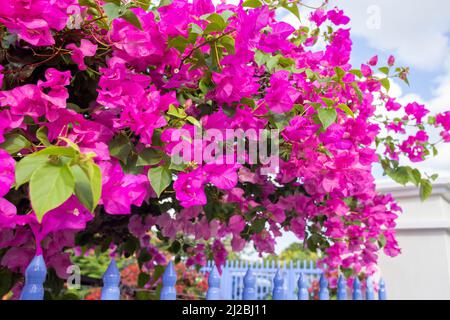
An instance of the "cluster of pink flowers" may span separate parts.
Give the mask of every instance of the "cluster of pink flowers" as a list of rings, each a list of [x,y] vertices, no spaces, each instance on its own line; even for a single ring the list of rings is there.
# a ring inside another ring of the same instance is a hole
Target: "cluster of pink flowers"
[[[448,111],[438,115],[436,118],[436,122],[437,124],[442,126],[443,130],[441,133],[441,135],[445,142],[450,142],[450,111]]]
[[[53,1],[41,0],[25,0],[21,1],[11,0],[4,0],[0,9],[0,22],[20,38],[32,45],[37,46],[46,46],[55,44],[54,37],[52,31],[59,31],[65,28],[69,18],[68,13],[68,8],[78,6],[77,0],[57,0]]]
[[[0,263],[12,270],[22,272],[34,253],[43,251],[49,266],[54,266],[60,276],[64,277],[63,267],[69,263],[69,254],[63,249],[76,246],[73,235],[85,229],[93,218],[74,194],[59,207],[46,213],[40,223],[36,218],[32,203],[28,204],[28,185],[13,189],[16,160],[45,148],[37,129],[45,126],[48,143],[65,147],[70,139],[84,154],[95,153],[94,161],[101,168],[102,192],[95,215],[129,215],[128,232],[139,240],[138,253],[147,251],[152,258],[144,263],[146,270],[165,262],[165,258],[151,242],[149,231],[156,226],[159,237],[171,242],[183,242],[188,265],[205,263],[211,256],[219,266],[226,260],[227,250],[224,241],[231,238],[231,250],[240,251],[250,241],[260,253],[274,253],[276,239],[286,231],[291,231],[312,250],[321,251],[321,263],[332,271],[339,268],[368,273],[374,273],[380,250],[393,257],[400,252],[395,237],[395,221],[401,211],[391,196],[377,194],[371,165],[379,161],[375,143],[385,144],[387,160],[396,160],[401,152],[414,161],[424,161],[430,147],[428,134],[422,127],[429,112],[423,105],[413,103],[403,106],[385,93],[386,79],[378,78],[374,69],[380,62],[376,55],[357,70],[349,63],[352,47],[348,18],[340,9],[316,10],[309,19],[319,27],[326,24],[335,29],[328,36],[323,50],[315,49],[318,33],[303,34],[288,24],[276,20],[275,11],[266,6],[254,8],[225,4],[214,5],[210,0],[176,0],[153,11],[135,7],[129,8],[126,16],[115,17],[106,30],[103,16],[87,15],[82,29],[72,32],[64,28],[68,19],[67,8],[77,2],[70,0],[6,1],[0,8],[0,21],[10,34],[18,36],[17,46],[34,48],[29,54],[53,45],[58,48],[36,63],[45,74],[28,78],[27,83],[7,82],[15,69],[6,64],[0,68],[0,144],[18,134],[31,143],[9,154],[0,148],[0,248],[8,248]],[[195,152],[199,151],[192,141],[195,126],[216,130],[276,128],[280,130],[280,171],[274,176],[262,175],[263,164],[188,163],[185,167],[173,167],[170,159],[175,146],[169,137],[180,127],[190,134],[182,139]],[[378,140],[383,128],[405,135],[405,124],[417,126],[419,130],[404,141]],[[403,118],[395,121],[377,121],[375,101],[380,96],[387,111],[404,112]],[[441,138],[450,143],[450,115],[450,110],[437,116],[433,125],[443,129]],[[96,94],[79,83],[88,80],[96,86]],[[161,212],[144,212],[149,204],[161,208]],[[389,57],[386,69],[394,66],[395,58]],[[46,65],[59,58],[57,68]],[[140,27],[130,21],[130,16],[139,22]],[[405,79],[403,70],[396,76]],[[101,8],[103,1],[94,1]],[[120,242],[110,248],[120,248]]]

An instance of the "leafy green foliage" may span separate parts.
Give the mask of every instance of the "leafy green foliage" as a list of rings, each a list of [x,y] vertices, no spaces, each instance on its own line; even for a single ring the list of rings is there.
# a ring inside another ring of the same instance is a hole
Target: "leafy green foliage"
[[[164,166],[159,166],[161,167],[156,167],[149,170],[148,175],[149,180],[151,185],[158,197],[160,197],[161,193],[171,184],[172,180],[172,176],[171,172],[168,168]]]
[[[100,168],[93,160],[94,154],[82,154],[76,144],[64,138],[60,138],[70,145],[65,147],[51,145],[48,147],[24,157],[17,163],[15,173],[15,185],[16,189],[29,181],[30,187],[30,197],[31,205],[39,221],[41,221],[43,216],[48,212],[58,207],[62,204],[74,193],[77,198],[89,211],[93,212],[97,205],[101,196],[102,184],[102,180]]]
[[[73,174],[68,165],[59,163],[55,164],[51,163],[46,163],[38,169],[31,175],[30,182],[30,199],[34,210],[39,221],[41,221],[45,213],[56,208],[65,202],[73,193],[75,185],[75,179]]]
[[[336,121],[337,117],[337,113],[335,109],[333,108],[322,108],[318,110],[318,115],[319,119],[321,122],[324,130],[325,130]]]
[[[6,134],[5,136],[5,140],[1,145],[0,143],[0,148],[5,150],[9,153],[11,154],[15,154],[22,150],[30,147],[31,145],[30,141],[23,136],[23,135],[16,133],[12,133],[10,134]]]

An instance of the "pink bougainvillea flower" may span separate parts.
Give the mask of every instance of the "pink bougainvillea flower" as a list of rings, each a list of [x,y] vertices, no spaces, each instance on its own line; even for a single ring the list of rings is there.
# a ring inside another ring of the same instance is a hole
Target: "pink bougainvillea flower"
[[[349,23],[350,22],[350,18],[344,15],[344,14],[343,10],[340,10],[337,8],[334,9],[327,12],[327,17],[333,24],[338,25],[345,25]]]
[[[69,6],[78,7],[77,0],[66,0],[50,1],[40,0],[26,1],[4,0],[0,9],[0,21],[13,33],[17,34],[20,39],[22,39],[35,46],[45,46],[52,45],[55,43],[51,30],[60,31],[65,27],[68,19],[68,10]]]
[[[378,57],[377,55],[373,57],[368,61],[368,64],[371,66],[376,66],[378,63]]]
[[[0,148],[0,197],[1,197],[7,194],[14,182],[15,170],[15,162],[13,158],[4,150]]]
[[[238,234],[243,230],[245,226],[245,222],[242,216],[238,215],[235,215],[231,217],[229,221],[228,227],[233,233],[237,233]]]
[[[167,35],[161,32],[159,27],[155,20],[153,12],[146,12],[139,8],[133,10],[139,19],[142,26],[142,31],[124,19],[114,19],[112,25],[109,36],[115,49],[114,52],[115,56],[123,59],[141,69],[145,69],[149,64],[170,63],[171,58],[166,52],[166,43]]]
[[[402,107],[400,103],[396,102],[394,98],[389,98],[386,104],[386,107],[387,111],[397,111],[401,109]]]
[[[176,198],[179,200],[181,205],[186,208],[194,206],[203,205],[207,204],[207,199],[204,190],[205,176],[200,167],[188,173],[180,172],[173,186],[176,194]]]
[[[372,75],[372,70],[368,65],[364,64],[361,65],[361,70],[362,74],[366,77],[371,77]]]
[[[390,55],[388,59],[388,64],[391,68],[395,63],[395,57],[392,55]]]
[[[436,120],[436,124],[441,125],[443,128],[443,132],[442,130],[441,135],[445,142],[450,142],[450,111],[448,111],[437,115]]]
[[[284,113],[290,111],[293,107],[294,103],[300,95],[300,92],[291,85],[289,81],[289,72],[281,70],[275,73],[271,76],[270,87],[267,91],[265,98],[266,103],[271,111],[277,113]]]
[[[211,13],[215,11],[215,9],[214,5],[211,0],[193,0],[193,14],[198,15],[196,16],[201,16],[206,14]]]
[[[322,9],[318,9],[311,13],[310,18],[309,16],[310,21],[314,22],[317,26],[318,27],[319,27],[327,20],[327,16],[326,12]]]
[[[237,171],[240,165],[236,164],[228,165],[229,164],[224,164],[208,163],[202,167],[203,172],[207,180],[215,186],[220,189],[229,190],[235,187],[238,181],[238,176]]]
[[[79,48],[76,44],[73,43],[66,46],[66,48],[72,50],[72,59],[77,65],[78,63],[78,68],[81,70],[85,70],[88,68],[85,64],[84,58],[87,57],[94,57],[97,49],[97,45],[92,43],[88,40],[84,39],[81,39]]]
[[[259,87],[254,76],[254,70],[252,66],[238,65],[231,65],[225,67],[220,73],[214,72],[212,78],[216,86],[214,93],[215,99],[220,103],[230,103],[242,100],[242,98],[249,97],[256,93]]]
[[[103,181],[102,196],[100,201],[104,206],[106,211],[110,214],[131,214],[131,205],[135,205],[140,206],[148,194],[149,186],[148,178],[144,175],[139,175],[125,174],[118,162],[101,162],[100,166],[102,170]]]
[[[288,38],[296,29],[289,24],[284,22],[278,22],[271,25],[272,30],[273,32],[267,35],[263,34],[259,42],[257,47],[261,50],[265,52],[270,52],[270,53],[278,51],[287,52],[292,48],[292,43],[289,42]]]
[[[422,123],[422,119],[430,112],[426,109],[424,105],[419,104],[416,102],[412,102],[414,103],[410,103],[405,107],[405,111],[408,116],[412,116],[416,121],[418,124]]]

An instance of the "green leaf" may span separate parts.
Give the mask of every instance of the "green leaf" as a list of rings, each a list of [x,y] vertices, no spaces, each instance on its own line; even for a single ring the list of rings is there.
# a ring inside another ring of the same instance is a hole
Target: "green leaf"
[[[421,174],[419,170],[417,169],[412,169],[414,170],[410,170],[409,173],[410,179],[409,179],[415,186],[419,186],[420,183],[422,178],[421,179]]]
[[[101,170],[95,163],[89,163],[82,166],[76,165],[71,167],[72,172],[75,179],[75,194],[80,202],[92,213],[98,204],[101,195],[102,185],[102,181]]]
[[[191,32],[195,33],[196,34],[201,34],[203,33],[203,29],[197,24],[193,23],[191,25]]]
[[[388,78],[384,78],[379,80],[381,84],[386,90],[388,93],[390,89],[390,82]]]
[[[357,95],[359,102],[362,103],[363,99],[363,94],[361,90],[356,82],[352,82],[354,83],[351,83],[351,85],[354,89]]]
[[[188,122],[198,127],[201,127],[201,123],[195,118],[191,116],[188,116],[186,119]]]
[[[185,50],[188,44],[188,39],[182,36],[178,36],[174,38],[169,39],[168,46],[172,48],[176,48],[180,53],[184,53]]]
[[[251,225],[251,231],[256,234],[258,234],[262,232],[265,227],[266,221],[265,219],[258,219],[254,221],[253,221]]]
[[[335,67],[335,71],[337,78],[338,76],[338,81],[341,81],[345,75],[346,74],[344,70],[343,69],[339,67]]]
[[[210,22],[206,27],[204,31],[204,34],[208,34],[214,32],[222,32],[225,28],[225,27],[220,25],[215,22]]]
[[[120,160],[125,164],[127,163],[128,156],[131,152],[132,148],[131,144],[127,136],[123,134],[119,134],[111,141],[109,145],[109,149],[110,155]]]
[[[114,3],[105,3],[107,4],[103,5],[103,9],[105,12],[106,16],[107,16],[109,21],[111,21],[119,17],[122,13],[122,8],[118,5]]]
[[[318,116],[323,126],[324,130],[325,130],[332,124],[336,121],[337,117],[337,113],[335,109],[333,108],[323,108],[318,110]]]
[[[156,165],[160,163],[162,159],[162,154],[158,150],[151,148],[146,148],[138,155],[138,159],[136,165],[139,166]]]
[[[171,0],[161,0],[159,4],[159,7],[167,6],[171,4],[173,1]]]
[[[224,29],[226,28],[227,24],[222,16],[216,13],[211,13],[207,18],[207,20],[218,25],[219,26]]]
[[[141,272],[138,277],[138,287],[142,288],[148,283],[150,279],[150,275],[146,273]]]
[[[259,67],[263,65],[268,61],[269,55],[266,54],[258,50],[255,53],[254,59],[256,63],[257,63]]]
[[[232,37],[228,35],[223,37],[219,40],[219,42],[222,46],[223,45],[229,54],[234,54],[235,52],[235,39]]]
[[[270,56],[269,54],[266,64],[268,71],[270,71],[275,68],[276,65],[278,65],[279,59],[279,57],[275,56]]]
[[[10,155],[15,154],[22,150],[31,146],[31,143],[23,135],[16,133],[5,134],[5,140],[1,145],[0,143],[0,148],[6,150]]]
[[[173,116],[177,118],[183,119],[186,118],[187,115],[183,109],[175,107],[172,103],[170,106],[169,104],[169,110],[168,108],[167,114]]]
[[[380,70],[379,71],[386,75],[389,75],[390,69],[387,67],[382,67],[378,69]]]
[[[153,283],[157,281],[163,274],[165,270],[165,267],[161,265],[157,265],[154,269],[152,281]]]
[[[73,148],[69,147],[53,146],[51,146],[46,148],[32,154],[29,156],[34,157],[44,155],[62,156],[66,156],[72,158],[76,156],[77,152]]]
[[[169,169],[174,171],[178,171],[182,172],[185,171],[186,167],[186,164],[182,163],[177,164],[172,161],[171,162],[169,166]]]
[[[16,164],[15,171],[15,185],[16,189],[30,180],[31,176],[34,172],[34,171],[38,169],[48,162],[49,158],[45,154],[40,156],[29,156],[25,157]]]
[[[168,251],[174,254],[176,254],[180,251],[181,247],[181,245],[179,241],[177,240],[176,239],[168,249]]]
[[[121,4],[121,0],[102,0],[106,3],[112,3],[118,6],[122,5]],[[142,1],[144,0],[140,0],[138,1]]]
[[[261,1],[259,0],[247,0],[243,2],[242,6],[244,7],[257,8],[262,6],[263,5]]]
[[[359,70],[355,69],[353,69],[349,71],[350,73],[355,75],[359,78],[362,78],[363,77],[363,73]]]
[[[172,177],[171,172],[167,167],[161,166],[159,167],[153,168],[148,171],[148,177],[151,185],[158,197],[160,197],[161,193],[169,186],[172,181]]]
[[[344,104],[340,104],[339,103],[338,108],[342,110],[348,115],[354,118],[355,118],[355,116],[353,112],[348,106],[349,105]]]
[[[46,147],[49,147],[51,144],[49,140],[48,139],[48,128],[44,126],[42,127],[40,127],[36,132],[36,136],[39,141]]]
[[[137,2],[138,6],[142,8],[145,12],[146,11],[148,10],[150,6],[151,0],[140,0],[138,1]]]
[[[41,221],[43,216],[49,211],[58,207],[62,204],[73,194],[75,186],[75,179],[68,165],[56,165],[49,163],[42,166],[33,173],[30,180],[30,199],[32,207],[38,220]]]
[[[328,108],[330,108],[334,106],[335,105],[335,101],[331,99],[324,97],[320,98],[325,102]]]
[[[235,15],[235,13],[233,11],[229,10],[225,10],[221,12],[220,15],[225,21],[228,21],[229,18]]]
[[[13,272],[6,268],[1,268],[0,271],[0,279],[2,280],[0,283],[0,297],[1,297],[7,294],[11,289],[14,282],[13,279]]]
[[[429,180],[423,179],[422,178],[420,185],[420,197],[422,201],[424,201],[430,197],[432,193],[432,185]]]
[[[299,9],[297,4],[295,3],[286,3],[281,6],[286,9],[296,16],[299,20],[301,20],[300,17]]]
[[[142,26],[140,21],[136,14],[130,10],[127,10],[124,14],[120,16],[122,18],[137,28],[141,30],[142,30]]]
[[[390,177],[396,182],[402,185],[406,185],[410,180],[410,175],[407,167],[399,167],[395,170],[390,169],[385,173],[387,173],[389,177]]]

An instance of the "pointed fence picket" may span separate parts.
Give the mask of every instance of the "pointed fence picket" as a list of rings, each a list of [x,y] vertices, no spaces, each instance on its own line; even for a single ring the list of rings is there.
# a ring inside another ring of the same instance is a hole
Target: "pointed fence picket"
[[[243,287],[239,287],[233,300],[258,300],[262,297],[267,298],[267,294],[271,294],[273,300],[309,300],[310,296],[308,289],[311,283],[311,279],[316,279],[319,275],[319,291],[318,296],[319,300],[330,300],[330,293],[328,280],[323,272],[314,268],[312,263],[309,263],[310,268],[293,269],[298,264],[290,262],[289,266],[274,263],[254,264],[246,262],[227,261],[221,276],[214,264],[208,262],[208,289],[206,295],[206,300],[229,300],[225,294],[229,292],[230,287],[221,285],[229,282],[230,276],[235,285],[237,279],[242,279]],[[44,258],[40,255],[33,258],[26,270],[25,281],[20,300],[44,300],[44,289],[43,285],[47,273]],[[113,258],[103,276],[103,284],[101,300],[120,300],[120,272]],[[162,287],[160,295],[160,300],[176,300],[176,287],[177,275],[172,261],[170,260],[162,276]],[[338,280],[336,293],[338,300],[347,300],[347,283],[345,278],[341,275]],[[375,300],[375,294],[374,282],[370,276],[365,281],[364,296],[366,300]],[[360,280],[356,277],[353,282],[352,300],[363,300],[363,293]],[[378,284],[378,300],[387,300],[385,281],[381,279]],[[244,275],[240,278],[232,275],[237,271],[245,271]],[[264,282],[257,282],[263,271],[268,271],[262,278]],[[295,290],[293,299],[290,291],[293,286]],[[307,266],[306,262],[303,262],[303,267]]]
[[[20,300],[43,300],[44,296],[44,291],[43,284],[45,280],[47,272],[46,266],[42,255],[37,255],[39,256],[35,256],[28,266],[25,273],[25,283],[21,293]]]
[[[119,289],[120,281],[120,273],[117,267],[115,260],[112,259],[108,267],[103,276],[103,286],[101,296],[101,300],[120,300],[120,287]]]

